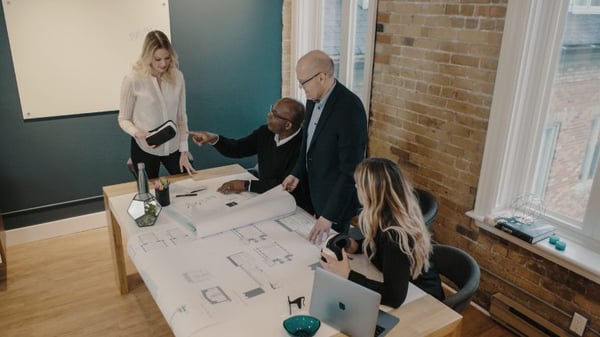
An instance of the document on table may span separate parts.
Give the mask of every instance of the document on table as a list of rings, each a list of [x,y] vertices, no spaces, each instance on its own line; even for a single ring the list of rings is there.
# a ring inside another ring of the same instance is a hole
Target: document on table
[[[286,297],[310,296],[314,268],[318,263],[320,249],[303,238],[295,231],[277,221],[268,220],[223,231],[211,236],[194,238],[185,236],[177,225],[165,226],[164,233],[143,233],[128,240],[129,254],[176,336],[185,337],[216,333],[223,335],[246,335],[248,324],[252,323],[252,335],[282,335],[281,322],[290,314]],[[248,323],[238,324],[241,320]]]
[[[172,197],[171,205],[163,209],[174,217],[183,217],[182,223],[193,223],[197,237],[205,237],[238,227],[291,214],[295,211],[296,207],[294,198],[280,186],[276,186],[270,190],[260,194],[245,192],[233,194],[224,194],[216,191],[224,182],[236,179],[247,180],[253,177],[248,173],[206,180],[200,182],[189,179],[171,184],[170,188],[172,196],[190,194],[194,191],[200,190],[193,195],[182,197]]]
[[[267,220],[276,219],[293,213],[296,209],[295,199],[287,192],[283,190],[281,186],[276,186],[270,190],[248,199],[228,203],[210,213],[194,219],[196,227],[196,234],[199,238],[213,235],[239,227],[258,222]]]
[[[303,309],[292,308],[292,314],[308,314],[314,271],[319,264],[320,247],[309,243],[305,237],[307,228],[312,228],[315,219],[299,208],[291,215],[238,227],[206,237],[198,237],[184,229],[173,220],[149,232],[143,232],[129,238],[127,248],[131,258],[175,335],[181,337],[209,336],[214,335],[287,336],[280,323],[289,316],[288,295],[291,299],[303,296],[307,299]],[[355,255],[350,262],[353,269],[359,270],[369,277],[381,280],[381,273],[361,255]],[[423,292],[411,285],[406,303],[423,296]],[[331,336],[337,331],[327,325],[323,325],[316,336]]]
[[[220,213],[229,208],[227,205],[237,204],[243,201],[254,197],[257,194],[248,192],[229,194],[223,194],[216,190],[225,182],[238,179],[247,180],[254,178],[248,172],[229,176],[216,178],[200,181],[195,181],[192,179],[188,179],[176,182],[169,185],[171,196],[171,204],[163,209],[173,215],[186,218],[188,222],[194,224],[199,220],[216,213]]]
[[[181,337],[218,335],[287,336],[280,323],[291,314],[287,298],[306,297],[306,306],[302,309],[291,309],[293,314],[306,314],[310,300],[314,271],[319,264],[321,247],[310,243],[306,238],[317,220],[296,206],[293,197],[278,186],[262,194],[246,193],[225,195],[216,191],[221,184],[232,179],[247,179],[244,174],[202,181],[187,180],[170,185],[172,195],[204,189],[195,196],[178,198],[172,197],[171,205],[164,207],[157,225],[128,233],[127,251],[175,335]],[[132,196],[114,197],[115,209],[121,216],[130,200]],[[317,336],[330,336],[337,331],[323,324]],[[353,268],[374,267],[367,262],[359,266],[356,257],[351,263]]]

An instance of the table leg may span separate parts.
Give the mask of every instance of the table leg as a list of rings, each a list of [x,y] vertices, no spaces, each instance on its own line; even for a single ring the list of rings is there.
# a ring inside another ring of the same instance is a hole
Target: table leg
[[[459,323],[456,327],[454,331],[450,336],[453,337],[461,337],[462,335],[462,317]]]
[[[125,259],[122,234],[120,227],[117,221],[111,211],[106,194],[104,197],[105,208],[107,219],[107,223],[109,235],[109,243],[110,243],[116,282],[121,294],[127,294],[129,290]]]

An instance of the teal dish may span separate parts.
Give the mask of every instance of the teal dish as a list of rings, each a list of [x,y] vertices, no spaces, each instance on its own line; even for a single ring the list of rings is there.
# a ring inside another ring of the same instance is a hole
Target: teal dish
[[[284,328],[291,336],[298,337],[309,337],[314,336],[320,327],[321,323],[320,320],[312,316],[306,315],[295,315],[297,316],[292,316],[284,320],[283,323]]]

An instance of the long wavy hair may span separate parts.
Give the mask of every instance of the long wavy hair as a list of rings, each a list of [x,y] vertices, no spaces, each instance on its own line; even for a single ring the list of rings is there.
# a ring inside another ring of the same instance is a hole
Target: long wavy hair
[[[178,57],[176,52],[166,35],[161,31],[155,30],[149,32],[144,39],[141,55],[133,67],[133,71],[143,74],[150,75],[152,70],[151,65],[152,59],[156,50],[161,49],[166,49],[169,53],[171,57],[170,63],[168,68],[164,75],[165,79],[172,82],[174,79],[174,69],[178,69]]]
[[[398,243],[400,249],[408,256],[410,264],[410,273],[413,279],[429,268],[429,257],[432,251],[431,238],[425,225],[421,211],[412,186],[404,177],[397,165],[388,159],[375,157],[363,160],[357,167],[354,174],[359,200],[363,207],[358,219],[358,224],[365,237],[363,244],[363,252],[369,252],[369,259],[374,255],[377,249],[374,239],[378,229],[389,236]]]

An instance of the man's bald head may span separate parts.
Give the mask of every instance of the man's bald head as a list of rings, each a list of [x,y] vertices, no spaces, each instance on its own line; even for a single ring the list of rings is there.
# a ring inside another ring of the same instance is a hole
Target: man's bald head
[[[312,50],[303,56],[298,60],[297,67],[297,71],[312,73],[316,73],[320,72],[332,77],[334,70],[334,64],[332,59],[324,52],[320,50]]]

